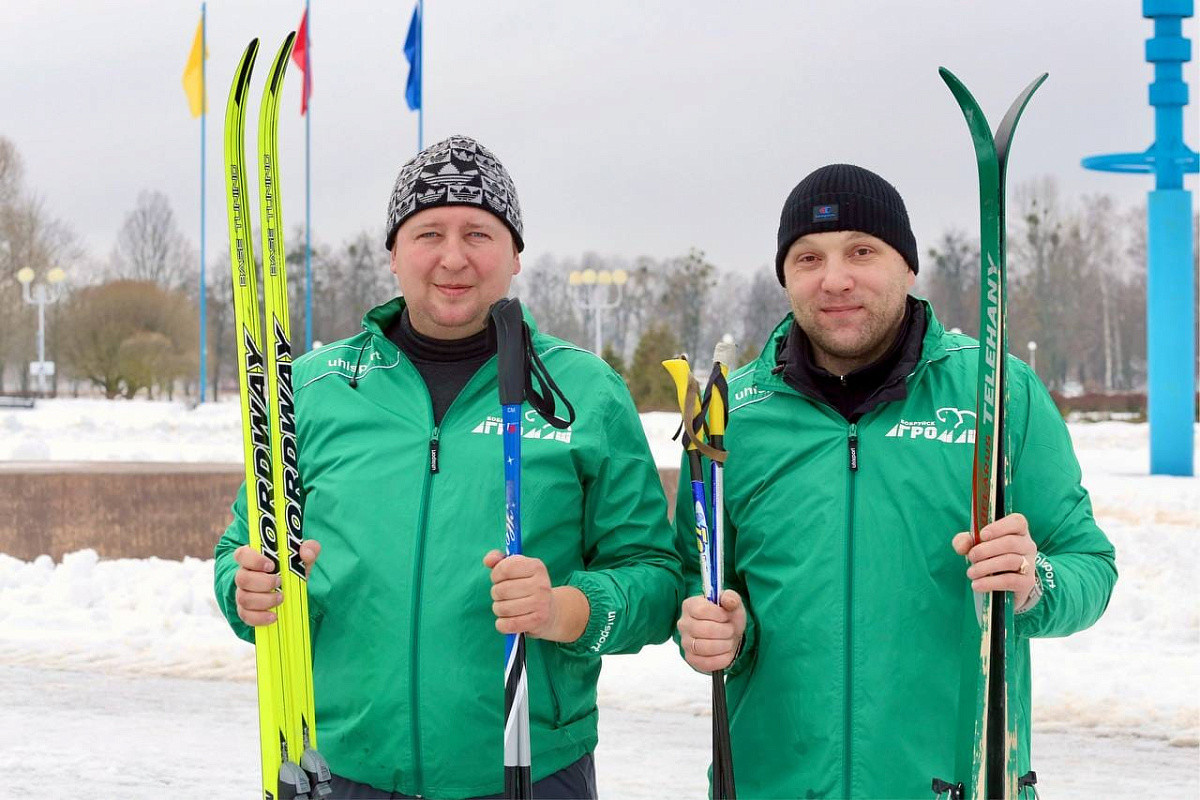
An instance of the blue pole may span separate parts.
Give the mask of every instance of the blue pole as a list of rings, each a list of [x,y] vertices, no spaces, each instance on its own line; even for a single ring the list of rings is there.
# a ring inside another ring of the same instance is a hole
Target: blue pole
[[[199,343],[199,403],[205,402],[207,377],[206,358],[207,354],[206,341],[206,252],[205,244],[206,220],[206,199],[205,184],[206,162],[206,117],[207,113],[206,78],[206,2],[202,2],[202,42],[201,55],[202,71],[201,158],[200,204],[201,208],[200,247]]]
[[[1148,211],[1147,315],[1148,413],[1150,428],[1150,473],[1191,477],[1194,473],[1194,422],[1196,411],[1196,358],[1191,193],[1183,188],[1183,175],[1200,172],[1200,157],[1183,142],[1183,109],[1188,103],[1188,88],[1183,79],[1183,64],[1191,59],[1190,41],[1182,35],[1182,19],[1193,16],[1195,0],[1143,0],[1142,16],[1154,20],[1154,36],[1145,42],[1145,59],[1154,65],[1155,77],[1147,96],[1155,111],[1155,141],[1145,152],[1102,155],[1082,159],[1084,168],[1127,173],[1155,173],[1156,189],[1149,194]]]
[[[420,104],[418,110],[418,153],[423,149],[423,112],[425,105],[425,95],[423,87],[424,70],[423,65],[424,14],[423,7],[423,0],[418,0],[418,8],[419,24],[417,54],[418,72],[418,95],[420,99]]]
[[[1148,194],[1148,259],[1150,267],[1147,281],[1148,411],[1150,426],[1151,473],[1179,476],[1193,476],[1196,354],[1195,323],[1193,316],[1194,282],[1192,240],[1192,192],[1180,189],[1159,189]]]
[[[305,153],[306,167],[306,232],[305,267],[305,351],[313,350],[312,300],[311,229],[311,171],[310,154],[311,134],[310,130],[311,110],[311,95],[307,101],[305,117],[306,141]],[[309,2],[306,0],[305,78],[305,82],[311,82],[310,72],[311,20]]]

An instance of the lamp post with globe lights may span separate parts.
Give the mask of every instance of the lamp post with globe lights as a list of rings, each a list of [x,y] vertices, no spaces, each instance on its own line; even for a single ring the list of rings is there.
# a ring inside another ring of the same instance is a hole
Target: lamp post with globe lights
[[[568,278],[573,300],[583,311],[593,311],[595,322],[595,353],[599,356],[602,351],[602,317],[605,310],[615,308],[619,305],[628,276],[626,272],[620,269],[614,271],[589,269],[571,272]]]
[[[17,272],[17,280],[21,283],[24,302],[38,307],[37,362],[30,365],[31,374],[37,378],[39,394],[47,394],[47,378],[53,374],[54,366],[45,360],[45,306],[58,301],[63,293],[63,282],[66,273],[60,268],[53,268],[45,275],[44,279],[35,283],[37,275],[33,269],[26,267]]]

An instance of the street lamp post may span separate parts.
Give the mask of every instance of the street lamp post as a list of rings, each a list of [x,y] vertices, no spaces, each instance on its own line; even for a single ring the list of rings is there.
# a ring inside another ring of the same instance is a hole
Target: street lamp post
[[[1029,353],[1029,365],[1036,375],[1036,358],[1037,342],[1032,340],[1028,342],[1027,346]]]
[[[570,273],[568,281],[573,290],[573,298],[577,305],[585,311],[593,311],[595,319],[595,353],[599,356],[602,351],[602,315],[605,310],[617,307],[620,302],[624,285],[629,278],[624,270],[607,271],[588,268],[582,271],[574,271]]]
[[[45,305],[59,301],[63,290],[61,283],[66,276],[61,268],[53,268],[46,275],[44,281],[34,284],[36,273],[31,268],[25,267],[18,271],[17,280],[21,283],[23,298],[27,304],[36,305],[38,309],[37,355],[36,370],[32,369],[38,381],[39,394],[45,395],[47,391],[46,379],[50,371],[45,358]]]

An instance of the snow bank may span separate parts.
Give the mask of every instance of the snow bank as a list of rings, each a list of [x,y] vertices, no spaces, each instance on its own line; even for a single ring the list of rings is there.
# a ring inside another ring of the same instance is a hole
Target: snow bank
[[[54,399],[38,401],[35,409],[0,409],[0,461],[152,461],[238,463],[242,461],[240,406],[235,402],[207,403],[193,409],[182,403],[139,400]]]
[[[100,561],[93,549],[68,554],[56,566],[47,555],[28,563],[0,554],[0,663],[54,668],[89,669],[169,676],[209,678],[253,678],[254,672],[253,648],[234,637],[217,608],[212,589],[213,562],[189,558],[181,562],[156,559]]]

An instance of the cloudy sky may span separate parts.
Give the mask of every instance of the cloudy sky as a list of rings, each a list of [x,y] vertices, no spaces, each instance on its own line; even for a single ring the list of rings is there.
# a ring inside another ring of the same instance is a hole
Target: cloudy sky
[[[742,2],[615,0],[596,2],[427,0],[425,36],[425,142],[458,132],[473,135],[496,152],[515,178],[526,218],[527,264],[546,253],[668,257],[698,246],[724,269],[753,269],[770,261],[780,205],[791,187],[813,167],[844,160],[872,168],[894,182],[906,200],[923,250],[947,226],[977,230],[975,164],[964,121],[936,68],[949,67],[969,86],[995,125],[1017,93],[1040,71],[1051,74],[1023,117],[1009,165],[1010,184],[1053,175],[1068,200],[1103,191],[1128,206],[1142,201],[1152,179],[1084,171],[1078,161],[1089,154],[1145,149],[1153,137],[1142,42],[1152,33],[1135,0],[908,0]],[[94,257],[105,258],[140,189],[165,191],[189,238],[199,242],[200,123],[189,116],[180,78],[200,12],[200,2],[2,0],[0,31],[0,133],[14,141],[25,161],[27,182],[55,215],[72,223]],[[412,8],[410,2],[313,1],[313,234],[334,245],[364,229],[380,233],[394,176],[416,149],[416,115],[405,107],[402,45]],[[226,243],[221,154],[223,110],[235,63],[250,37],[263,38],[252,96],[257,100],[271,56],[304,9],[300,1],[216,0],[209,1],[208,242],[211,263]],[[298,113],[300,75],[288,74],[281,134],[285,225],[303,222],[304,124]],[[1186,118],[1188,143],[1196,147],[1197,115],[1194,101]],[[1192,95],[1198,91],[1195,61],[1186,69]],[[1185,35],[1196,38],[1195,19],[1185,22]]]

